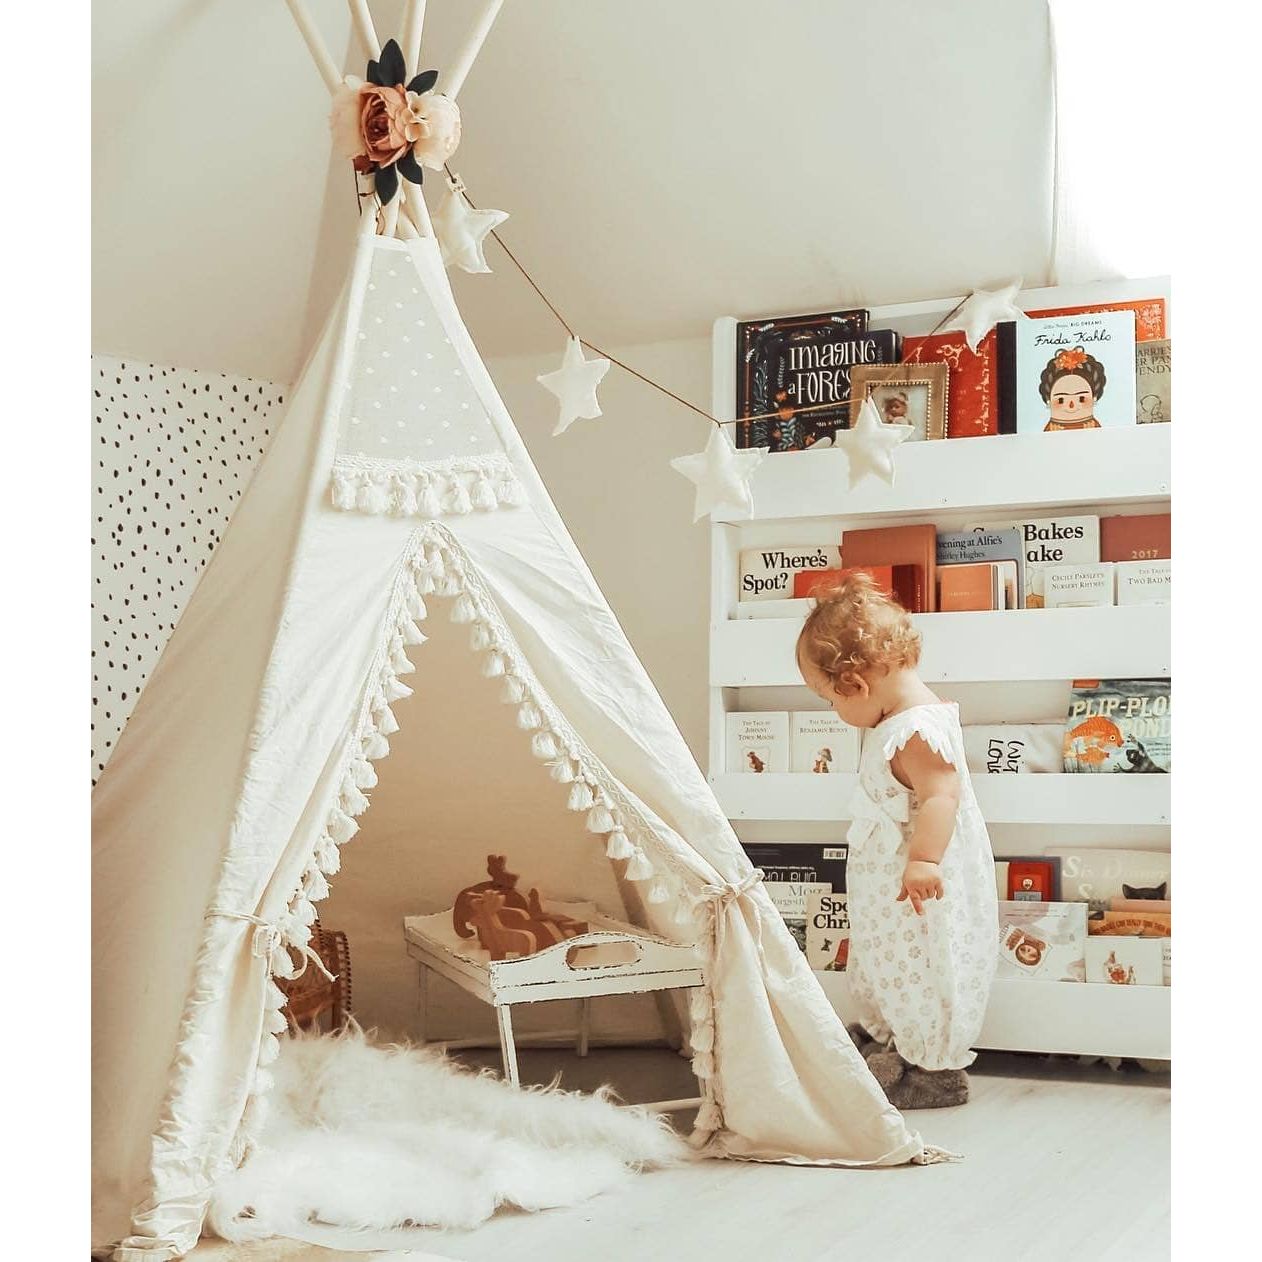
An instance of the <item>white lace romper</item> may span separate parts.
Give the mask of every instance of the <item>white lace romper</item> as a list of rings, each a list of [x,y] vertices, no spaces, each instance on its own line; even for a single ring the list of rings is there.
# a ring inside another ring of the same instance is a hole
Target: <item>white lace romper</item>
[[[971,1048],[981,1029],[997,959],[997,901],[992,846],[968,775],[957,705],[951,702],[915,706],[886,718],[865,734],[848,838],[847,890],[851,933],[847,973],[859,1021],[876,1040],[893,1042],[903,1059],[929,1070],[965,1068],[976,1058]],[[889,761],[916,734],[959,772],[959,804],[953,836],[941,863],[945,898],[926,901],[923,916],[917,916],[910,901],[896,902],[918,807],[914,794],[895,778]]]

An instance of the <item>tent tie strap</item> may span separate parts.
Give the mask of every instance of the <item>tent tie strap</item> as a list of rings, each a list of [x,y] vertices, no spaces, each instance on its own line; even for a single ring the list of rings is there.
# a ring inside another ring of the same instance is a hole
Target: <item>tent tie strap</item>
[[[256,957],[267,958],[271,962],[280,948],[286,945],[283,932],[278,925],[251,914],[213,908],[206,913],[206,919],[217,917],[245,921],[255,926],[252,944],[252,954]],[[309,962],[314,964],[318,971],[331,983],[337,982],[337,976],[329,971],[316,951],[307,943],[297,947],[303,956],[302,966],[286,980],[295,980],[303,976]]]
[[[700,892],[702,900],[711,903],[713,910],[715,945],[715,954],[719,953],[722,947],[727,909],[737,900],[747,894],[765,878],[762,870],[755,868],[748,875],[738,882],[727,882],[703,885]],[[759,921],[756,935],[759,949],[761,950],[761,925]]]

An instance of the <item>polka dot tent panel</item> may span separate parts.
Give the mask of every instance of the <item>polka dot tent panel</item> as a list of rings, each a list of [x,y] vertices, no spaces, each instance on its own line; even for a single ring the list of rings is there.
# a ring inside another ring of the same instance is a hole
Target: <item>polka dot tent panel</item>
[[[92,700],[92,776],[94,783],[104,768],[140,692],[212,554],[279,418],[284,388],[268,381],[92,356],[93,431]]]
[[[339,453],[356,458],[429,462],[476,459],[500,452],[503,446],[428,295],[411,255],[405,250],[376,250],[368,274],[359,323],[353,334],[341,414]]]

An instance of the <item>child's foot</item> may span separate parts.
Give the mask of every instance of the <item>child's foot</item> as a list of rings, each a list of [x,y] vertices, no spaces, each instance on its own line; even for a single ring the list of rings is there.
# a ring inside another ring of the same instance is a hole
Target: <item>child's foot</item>
[[[892,1047],[882,1049],[867,1058],[868,1066],[892,1105],[900,1110],[953,1107],[966,1103],[969,1095],[968,1075],[963,1069],[930,1071],[908,1063]]]
[[[872,1038],[861,1024],[854,1023],[846,1027],[846,1031],[857,1049],[865,1059],[874,1052],[883,1048],[884,1044],[880,1043]]]

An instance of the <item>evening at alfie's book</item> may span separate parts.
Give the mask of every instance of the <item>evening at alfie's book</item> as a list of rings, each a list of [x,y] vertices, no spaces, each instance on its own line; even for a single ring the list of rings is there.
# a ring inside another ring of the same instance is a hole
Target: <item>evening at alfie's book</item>
[[[1016,417],[1018,433],[1082,430],[1136,424],[1135,376],[1136,365],[1134,313],[1128,312],[1102,312],[1078,315],[1016,321]]]

